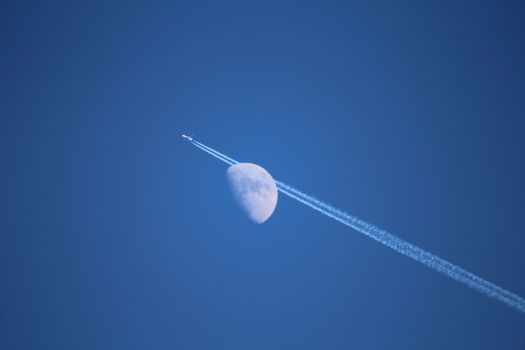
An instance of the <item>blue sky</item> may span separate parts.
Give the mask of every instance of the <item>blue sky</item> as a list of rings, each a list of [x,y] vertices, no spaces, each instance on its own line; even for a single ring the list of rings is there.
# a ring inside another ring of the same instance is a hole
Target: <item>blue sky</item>
[[[0,348],[11,349],[270,349],[346,349],[350,348],[431,349],[522,349],[525,345],[525,317],[281,195],[274,215],[263,225],[254,225],[242,214],[229,194],[224,164],[180,139],[180,133],[192,133],[202,142],[238,160],[257,163],[282,180],[424,248],[524,297],[525,293],[523,237],[525,90],[524,7],[516,2],[449,3],[435,2],[223,2],[175,1],[155,4],[123,2],[71,3],[12,2],[0,5],[2,39],[0,144],[3,212],[0,229]]]

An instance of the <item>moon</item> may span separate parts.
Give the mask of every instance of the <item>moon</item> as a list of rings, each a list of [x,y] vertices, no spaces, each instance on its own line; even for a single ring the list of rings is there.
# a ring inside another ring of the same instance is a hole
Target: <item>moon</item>
[[[263,168],[255,164],[249,163],[238,163],[230,166],[227,170],[227,179],[233,196],[240,208],[248,217],[252,221],[256,223],[261,224],[268,220],[274,211],[276,206],[278,197],[277,186],[271,175]]]

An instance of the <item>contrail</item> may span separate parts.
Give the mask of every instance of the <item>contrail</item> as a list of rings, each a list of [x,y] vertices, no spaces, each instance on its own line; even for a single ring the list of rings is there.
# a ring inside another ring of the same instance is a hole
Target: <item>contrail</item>
[[[340,222],[393,249],[398,252],[411,258],[421,263],[430,268],[442,273],[455,280],[466,285],[519,311],[525,312],[525,300],[519,296],[502,288],[471,273],[458,266],[451,263],[412,244],[392,234],[342,211],[281,182],[276,181],[281,192],[322,213]]]
[[[227,163],[237,164],[239,162],[235,160],[213,149],[193,139],[192,142],[193,143],[198,146],[200,146],[204,148],[209,151],[214,153],[225,160],[226,160]]]
[[[313,209],[391,248],[396,251],[417,261],[428,267],[445,275],[489,297],[499,301],[517,310],[525,313],[525,300],[519,296],[467,271],[460,267],[422,249],[390,233],[345,212],[299,190],[280,181],[276,181],[277,186],[279,191],[288,196]],[[230,165],[238,163],[237,161],[193,139],[192,143],[197,147],[224,162]]]
[[[190,141],[192,144],[211,155],[230,165],[232,165],[237,163],[239,162],[235,161],[229,160],[229,157],[224,156],[212,149],[206,146],[202,145],[196,141]]]

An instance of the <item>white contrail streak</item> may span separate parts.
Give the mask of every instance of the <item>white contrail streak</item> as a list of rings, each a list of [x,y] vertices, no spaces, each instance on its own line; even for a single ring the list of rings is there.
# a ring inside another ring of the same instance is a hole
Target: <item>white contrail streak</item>
[[[219,158],[227,163],[233,164],[237,164],[239,162],[235,160],[211,148],[193,139],[192,142],[194,145],[199,146],[210,152],[212,152],[216,154]]]
[[[434,270],[444,274],[452,279],[480,292],[509,306],[517,310],[525,313],[525,300],[519,296],[473,274],[467,271],[400,238],[392,234],[349,214],[301,191],[280,181],[275,181],[280,192],[321,213],[341,223],[354,229],[402,254],[411,258]],[[192,143],[197,147],[231,166],[239,162],[193,139]]]
[[[278,187],[281,192],[322,213],[332,218],[401,253],[421,263],[430,268],[442,273],[455,280],[466,285],[519,311],[525,312],[525,300],[519,296],[481,278],[457,266],[412,244],[405,241],[398,237],[344,212],[298,190],[281,182],[276,181]]]
[[[228,159],[212,149],[209,149],[209,148],[205,146],[201,146],[200,143],[198,143],[195,141],[190,142],[195,146],[206,152],[211,155],[226,163],[230,165],[236,164],[238,162],[228,160]]]

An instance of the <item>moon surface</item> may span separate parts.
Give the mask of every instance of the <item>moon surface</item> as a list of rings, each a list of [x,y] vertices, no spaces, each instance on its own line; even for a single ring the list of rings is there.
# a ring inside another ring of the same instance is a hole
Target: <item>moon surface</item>
[[[249,163],[238,163],[230,166],[227,170],[227,179],[234,198],[243,212],[248,216],[251,221],[260,224],[264,223],[271,216],[275,209],[278,197],[277,186],[271,175],[263,168],[255,164]]]

